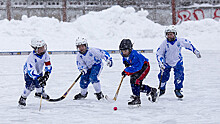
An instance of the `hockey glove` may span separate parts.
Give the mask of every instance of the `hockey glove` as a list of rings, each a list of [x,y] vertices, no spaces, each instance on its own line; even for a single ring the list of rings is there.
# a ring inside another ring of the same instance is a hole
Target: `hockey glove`
[[[83,74],[84,76],[87,72],[87,70],[85,69],[81,69],[82,76]]]
[[[160,62],[159,65],[159,66],[162,72],[165,68],[165,65],[164,64]]]
[[[198,50],[194,50],[194,52],[193,52],[196,56],[197,58],[201,58],[201,55],[199,51]]]
[[[108,59],[107,62],[107,66],[112,67],[113,63],[112,59]]]
[[[125,77],[127,74],[126,75],[125,71],[124,71],[120,74]]]
[[[125,67],[129,67],[130,65],[130,63],[129,65],[127,61],[123,61],[123,62],[125,65]]]
[[[42,88],[43,87],[46,86],[46,82],[43,77],[44,76],[38,78],[39,84]]]
[[[49,78],[50,72],[46,71],[48,72],[45,72],[44,76],[43,76],[45,81],[47,81]]]
[[[48,80],[50,73],[49,72],[45,72],[44,76],[38,78],[39,84],[39,85],[43,87],[46,86],[46,81]]]

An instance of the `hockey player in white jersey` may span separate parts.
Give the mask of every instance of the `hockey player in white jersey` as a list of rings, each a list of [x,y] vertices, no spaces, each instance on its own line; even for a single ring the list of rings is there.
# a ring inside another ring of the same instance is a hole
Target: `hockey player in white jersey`
[[[88,93],[87,89],[89,84],[92,83],[96,93],[95,94],[98,100],[99,100],[105,97],[104,96],[101,90],[101,86],[100,81],[98,78],[98,77],[102,70],[103,66],[102,59],[103,59],[107,62],[107,66],[112,67],[113,64],[112,57],[110,57],[109,53],[104,50],[100,50],[102,49],[88,47],[88,44],[86,39],[84,38],[77,38],[76,41],[76,45],[77,49],[79,52],[77,56],[77,61],[76,61],[79,71],[84,74],[81,76],[80,85],[81,91],[79,94],[75,95],[73,99],[76,100],[78,100],[86,98]]]
[[[178,38],[176,37],[177,33],[176,29],[174,25],[172,25],[167,27],[166,26],[165,32],[166,40],[164,40],[157,50],[156,57],[160,68],[160,72],[158,75],[158,77],[161,83],[160,88],[160,96],[164,94],[166,89],[166,84],[169,79],[170,75],[170,72],[173,67],[174,71],[174,79],[175,89],[174,91],[176,95],[178,98],[182,98],[183,96],[183,94],[181,92],[181,88],[183,88],[184,72],[183,61],[182,57],[181,52],[182,47],[191,51],[198,57],[196,58],[201,58],[201,55],[199,51],[192,45],[191,41],[188,40],[184,38]],[[161,73],[162,75],[162,80],[161,77]]]
[[[35,97],[37,97],[41,98],[41,94],[43,99],[49,99],[49,96],[45,93],[44,86],[46,86],[46,81],[47,81],[52,70],[51,62],[50,61],[50,57],[47,51],[47,45],[43,39],[39,38],[33,38],[31,41],[31,46],[34,50],[30,53],[24,66],[24,72],[25,86],[24,90],[18,102],[20,106],[26,106],[26,100],[29,94],[36,88]],[[45,72],[43,76],[43,68],[45,64]]]

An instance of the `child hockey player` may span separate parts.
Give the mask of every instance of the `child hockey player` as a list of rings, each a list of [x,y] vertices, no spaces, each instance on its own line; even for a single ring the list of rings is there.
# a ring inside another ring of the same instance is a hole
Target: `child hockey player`
[[[160,68],[160,72],[158,75],[159,81],[162,73],[162,77],[160,90],[160,94],[159,96],[163,95],[165,92],[166,87],[166,83],[169,79],[170,75],[170,72],[173,67],[174,71],[174,79],[175,89],[174,91],[176,95],[178,98],[182,98],[183,96],[183,94],[181,94],[181,88],[183,88],[184,72],[183,62],[183,58],[181,54],[181,51],[182,47],[191,51],[198,57],[196,58],[201,58],[201,55],[199,51],[194,47],[190,41],[184,38],[178,38],[176,37],[177,33],[176,29],[174,25],[173,25],[166,27],[165,32],[166,40],[164,40],[157,50],[156,57]]]
[[[126,76],[126,75],[130,76],[130,81],[131,87],[133,94],[131,97],[131,101],[128,102],[128,105],[140,105],[141,103],[140,96],[140,92],[142,92],[146,93],[147,96],[149,96],[151,102],[156,102],[156,101],[158,97],[157,89],[155,88],[153,88],[147,85],[142,84],[143,79],[146,77],[150,69],[150,65],[148,59],[143,56],[143,55],[139,53],[135,50],[133,50],[133,45],[130,39],[123,39],[120,44],[119,46],[120,52],[123,58],[123,63],[125,66],[126,67],[122,73],[122,76]]]
[[[26,106],[26,100],[29,94],[36,88],[36,91],[35,96],[41,98],[41,94],[43,99],[49,99],[50,97],[45,93],[44,86],[46,86],[46,82],[48,79],[51,72],[52,68],[49,55],[47,51],[47,46],[45,42],[45,41],[40,38],[33,38],[31,41],[31,46],[34,50],[30,53],[24,66],[24,72],[25,86],[24,90],[18,102],[20,106]],[[45,72],[43,76],[43,67],[45,63]]]
[[[103,59],[107,62],[107,66],[112,67],[113,61],[112,62],[112,57],[110,57],[109,53],[108,53],[104,50],[103,50],[96,48],[92,48],[88,47],[88,44],[86,39],[84,38],[77,38],[76,41],[76,46],[79,52],[77,56],[77,65],[80,72],[84,74],[81,77],[80,83],[81,91],[79,94],[75,95],[73,99],[75,100],[79,100],[87,97],[88,92],[87,91],[88,86],[90,82],[92,83],[94,88],[96,92],[95,94],[98,100],[99,100],[105,97],[104,96],[101,90],[101,86],[100,82],[98,78],[99,74],[100,74],[103,67],[102,59]]]

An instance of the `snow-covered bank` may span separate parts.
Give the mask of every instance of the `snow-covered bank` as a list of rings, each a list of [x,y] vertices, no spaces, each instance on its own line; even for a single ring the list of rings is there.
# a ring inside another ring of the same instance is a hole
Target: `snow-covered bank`
[[[99,12],[91,12],[88,14],[80,17],[73,22],[60,22],[53,18],[48,18],[32,17],[28,18],[24,15],[21,21],[17,20],[7,21],[9,20],[0,20],[0,44],[1,42],[0,50],[3,51],[27,50],[31,50],[29,45],[31,37],[38,36],[43,37],[48,44],[48,50],[75,50],[75,40],[78,36],[82,36],[87,38],[90,46],[99,47],[106,49],[118,49],[118,45],[121,39],[126,38],[131,38],[134,43],[135,43],[134,48],[139,49],[153,48],[155,51],[158,46],[164,39],[164,31],[165,27],[153,22],[146,18],[149,12],[145,11],[140,11],[136,12],[132,7],[122,8],[118,6],[113,7]],[[206,19],[199,21],[188,21],[181,24],[177,25],[178,35],[180,37],[185,37],[192,41],[198,49],[203,50],[218,50],[219,46],[218,39],[220,39],[220,22],[210,19]]]

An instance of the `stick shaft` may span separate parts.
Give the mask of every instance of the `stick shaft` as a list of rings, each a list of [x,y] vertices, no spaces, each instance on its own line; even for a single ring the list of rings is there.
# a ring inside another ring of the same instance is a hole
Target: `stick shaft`
[[[124,75],[121,79],[120,83],[117,90],[115,95],[113,99],[115,101],[116,101],[120,88],[122,83],[125,76]]]

